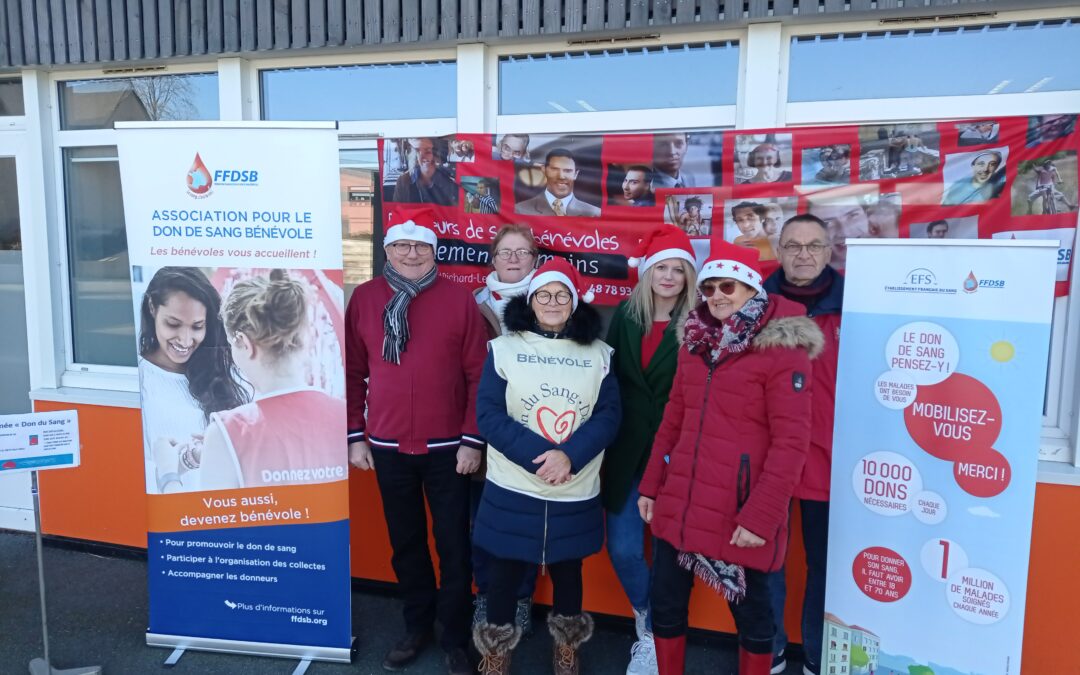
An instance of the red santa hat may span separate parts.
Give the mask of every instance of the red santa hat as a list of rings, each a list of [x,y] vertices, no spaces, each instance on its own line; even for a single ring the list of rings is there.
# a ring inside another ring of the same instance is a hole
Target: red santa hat
[[[632,268],[636,268],[639,276],[656,263],[665,260],[675,258],[684,260],[696,267],[696,259],[689,236],[681,229],[673,225],[664,224],[649,232],[639,243],[635,257],[628,258],[628,265]]]
[[[405,240],[426,243],[433,247],[437,246],[438,241],[434,226],[435,215],[431,207],[421,207],[405,208],[399,207],[389,214],[390,227],[385,232],[383,246],[386,247],[400,240]]]
[[[552,282],[559,282],[566,285],[572,297],[572,308],[576,310],[580,298],[584,302],[589,303],[593,301],[595,296],[586,286],[582,286],[578,271],[564,258],[555,256],[542,265],[535,273],[529,285],[527,296],[530,300],[535,292],[545,285]]]
[[[758,249],[744,246],[736,245],[715,237],[710,243],[710,255],[704,264],[698,276],[699,283],[709,279],[719,279],[723,278],[732,279],[742,282],[760,292],[762,291],[762,274],[760,266]]]

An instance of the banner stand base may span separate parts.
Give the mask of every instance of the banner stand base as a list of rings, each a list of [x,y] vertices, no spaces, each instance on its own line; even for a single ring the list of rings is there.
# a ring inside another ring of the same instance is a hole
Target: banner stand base
[[[178,647],[172,651],[163,663],[163,667],[169,668],[175,666],[176,664],[185,652],[184,647]]]
[[[34,658],[29,665],[29,671],[30,675],[101,675],[102,671],[101,666],[92,666],[67,669],[57,669],[53,668],[42,658]]]
[[[174,648],[177,661],[184,650],[194,650],[302,660],[295,671],[298,675],[303,673],[311,661],[322,661],[342,663],[348,663],[352,661],[355,638],[350,638],[350,647],[345,648],[267,643],[198,637],[158,634],[146,632],[146,642],[148,646]]]
[[[176,647],[170,654],[163,663],[163,667],[170,668],[175,666],[186,651],[184,647]],[[310,658],[302,658],[294,670],[292,675],[304,675],[310,666],[312,662]],[[92,673],[86,673],[85,675],[99,675],[100,671],[95,671]],[[82,673],[74,673],[71,675],[83,675]],[[34,673],[31,667],[31,675],[38,675]],[[61,671],[53,671],[59,675]],[[62,671],[66,673],[69,671]]]

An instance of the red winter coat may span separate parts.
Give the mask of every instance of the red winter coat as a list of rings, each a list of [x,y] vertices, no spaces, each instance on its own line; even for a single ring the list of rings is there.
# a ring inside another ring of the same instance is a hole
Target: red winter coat
[[[711,372],[701,356],[680,348],[677,371],[668,402],[640,488],[641,494],[655,499],[652,533],[678,549],[764,571],[777,571],[785,559],[790,501],[801,474],[811,435],[811,359],[821,350],[823,339],[820,329],[805,314],[802,306],[778,296],[770,296],[762,328],[747,351],[725,357]],[[728,543],[739,525],[767,541],[761,548],[739,548]]]

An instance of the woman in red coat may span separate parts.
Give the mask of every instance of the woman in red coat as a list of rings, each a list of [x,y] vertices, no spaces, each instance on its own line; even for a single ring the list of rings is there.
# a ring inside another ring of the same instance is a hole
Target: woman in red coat
[[[735,619],[740,644],[739,675],[768,675],[771,665],[774,624],[765,573],[779,569],[787,552],[789,503],[803,468],[811,430],[811,360],[821,349],[824,336],[798,303],[764,293],[757,250],[714,240],[712,254],[699,275],[699,289],[705,299],[689,314],[681,331],[677,373],[640,489],[639,510],[657,538],[651,601],[659,675],[683,674],[689,599],[695,576],[725,596]]]

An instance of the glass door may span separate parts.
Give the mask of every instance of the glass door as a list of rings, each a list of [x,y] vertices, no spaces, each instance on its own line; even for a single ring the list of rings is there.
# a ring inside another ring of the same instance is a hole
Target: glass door
[[[22,144],[19,136],[10,137],[0,134],[0,316],[4,317],[4,330],[0,332],[0,373],[5,374],[0,380],[0,414],[13,414],[31,412],[28,393],[30,388],[26,323],[26,311],[22,253],[21,208],[26,208],[20,199],[18,174],[23,160],[18,151]],[[0,528],[33,530],[32,507],[28,473],[5,475],[0,472]]]

